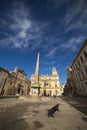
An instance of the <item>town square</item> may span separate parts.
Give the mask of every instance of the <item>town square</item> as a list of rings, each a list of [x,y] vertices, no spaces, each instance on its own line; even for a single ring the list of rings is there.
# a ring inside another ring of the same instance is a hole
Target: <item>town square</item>
[[[87,29],[86,31],[87,23],[87,1],[85,0],[47,0],[3,0],[5,1],[0,0],[0,130],[87,130]]]

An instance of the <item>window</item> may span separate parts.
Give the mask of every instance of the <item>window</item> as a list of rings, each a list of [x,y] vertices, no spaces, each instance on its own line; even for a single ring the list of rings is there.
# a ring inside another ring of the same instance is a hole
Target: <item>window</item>
[[[82,69],[81,72],[82,77],[84,77],[84,73]]]
[[[36,94],[36,91],[33,91],[34,94]]]
[[[79,59],[78,61],[78,65],[80,65]]]
[[[81,76],[80,72],[78,72],[79,80],[81,80]]]
[[[50,94],[51,96],[52,92],[50,89]]]
[[[55,84],[55,87],[57,87],[57,84]]]
[[[81,55],[80,59],[82,63],[83,61],[83,57]]]
[[[76,63],[75,67],[76,65],[76,70],[78,68]]]
[[[85,71],[87,74],[87,66],[84,66]]]
[[[50,83],[50,87],[51,89],[51,85]]]
[[[85,50],[83,53],[86,59],[87,55],[87,52]]]
[[[12,81],[10,81],[10,85],[12,85]]]
[[[75,65],[74,67],[74,71],[76,71]]]
[[[87,86],[87,82],[85,82],[86,87]]]
[[[78,77],[76,72],[76,80],[78,80]]]
[[[55,90],[55,93],[57,97],[57,90]]]

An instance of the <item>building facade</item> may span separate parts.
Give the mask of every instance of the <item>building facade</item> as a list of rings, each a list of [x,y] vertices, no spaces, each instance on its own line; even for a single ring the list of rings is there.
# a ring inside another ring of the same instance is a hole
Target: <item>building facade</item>
[[[67,95],[82,96],[87,96],[87,41],[86,39],[82,47],[78,53],[76,57],[71,66],[72,67],[68,67],[67,70],[67,83],[65,89],[66,90],[64,90]]]
[[[39,78],[39,83],[40,87],[39,94],[41,96],[60,96],[61,94],[60,90],[61,92],[59,77],[57,71],[55,67],[54,68],[53,66],[51,75],[40,75]],[[34,81],[35,76],[33,74],[30,79],[31,83],[31,87],[33,85],[35,80]]]
[[[20,70],[16,67],[14,71],[10,72],[7,70],[1,67],[0,68],[0,95],[16,95],[18,93],[21,95],[29,95],[30,89],[30,82],[28,79],[27,81],[26,74],[23,70]]]
[[[64,93],[65,83],[64,83],[62,84],[61,85],[61,94],[59,95],[64,95]]]

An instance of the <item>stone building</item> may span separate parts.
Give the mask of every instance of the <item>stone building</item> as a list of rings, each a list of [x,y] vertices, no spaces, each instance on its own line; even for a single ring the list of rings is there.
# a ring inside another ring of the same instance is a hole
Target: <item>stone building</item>
[[[8,70],[4,69],[5,68],[0,67],[0,95],[3,95],[5,91],[4,88],[7,78],[7,77],[9,74]]]
[[[73,96],[87,96],[87,41],[86,39],[82,47],[78,53],[76,57],[71,66],[67,68],[67,82],[64,92],[65,90],[65,94]]]
[[[42,96],[55,96],[53,95],[57,96],[60,96],[61,94],[60,90],[61,92],[59,77],[57,73],[57,71],[55,67],[54,68],[53,66],[51,75],[39,75],[39,82],[40,88],[39,95]],[[31,83],[31,87],[33,85],[35,80],[34,81],[35,75],[32,75],[30,79]]]
[[[1,67],[0,68],[0,95],[16,95],[18,93],[21,95],[29,95],[30,89],[30,82],[28,79],[27,81],[26,74],[23,70],[20,70],[16,67],[14,71],[10,72],[7,70]]]
[[[61,94],[59,95],[64,95],[64,93],[65,83],[64,83],[62,84],[61,85],[61,92],[60,90]]]

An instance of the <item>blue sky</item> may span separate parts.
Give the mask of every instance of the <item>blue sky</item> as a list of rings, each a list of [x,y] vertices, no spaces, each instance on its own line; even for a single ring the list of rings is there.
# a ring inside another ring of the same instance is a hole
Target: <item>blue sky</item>
[[[66,82],[66,68],[71,65],[73,61],[81,47],[87,37],[86,38],[87,32],[87,0],[0,0],[0,66],[5,68],[11,71],[17,66],[22,70],[25,70],[29,79],[32,74],[33,74],[35,70],[35,66],[38,52],[40,52],[40,74],[51,74],[51,70],[53,66],[57,69],[60,79],[61,84]]]

